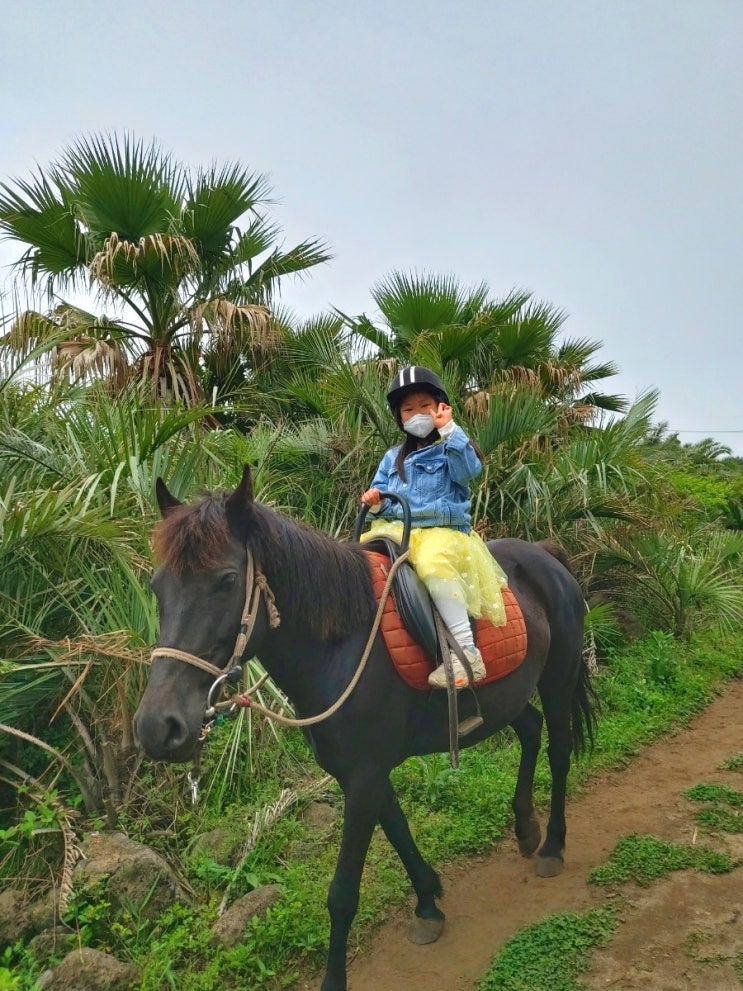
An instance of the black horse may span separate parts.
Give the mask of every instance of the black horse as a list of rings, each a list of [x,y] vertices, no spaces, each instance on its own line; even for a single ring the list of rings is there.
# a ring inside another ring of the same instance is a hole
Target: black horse
[[[274,594],[281,624],[272,629],[268,602],[262,598],[244,655],[257,657],[303,718],[330,708],[351,681],[368,640],[376,610],[366,553],[359,544],[339,542],[255,502],[248,467],[235,491],[211,495],[189,505],[177,501],[158,478],[157,493],[162,519],[154,531],[153,543],[160,565],[151,583],[159,603],[160,633],[147,687],[134,719],[137,740],[151,759],[186,761],[196,752],[215,670],[227,667],[240,630],[243,605],[251,596],[245,569],[251,554]],[[359,682],[335,714],[305,731],[319,765],[338,780],[346,801],[342,842],[327,901],[331,924],[329,953],[322,991],[345,991],[347,938],[358,904],[360,880],[373,830],[378,822],[400,857],[418,898],[410,938],[430,942],[441,933],[444,917],[435,900],[442,894],[439,877],[417,848],[390,781],[390,771],[409,756],[449,750],[447,692],[419,692],[407,686],[394,670],[381,635],[377,635]],[[571,755],[592,740],[595,723],[594,699],[582,653],[584,599],[559,547],[504,538],[488,545],[504,569],[524,614],[529,644],[524,662],[508,676],[477,689],[484,724],[462,741],[468,747],[511,725],[521,743],[521,759],[512,806],[520,852],[530,857],[542,839],[532,799],[534,771],[541,740],[543,714],[529,701],[538,690],[549,736],[548,753],[552,779],[551,807],[545,840],[538,852],[537,873],[551,877],[562,869],[566,830],[564,814],[566,783]]]

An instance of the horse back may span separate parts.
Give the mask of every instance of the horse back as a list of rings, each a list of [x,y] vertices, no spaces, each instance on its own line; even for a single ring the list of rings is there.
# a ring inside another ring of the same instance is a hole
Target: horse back
[[[487,542],[489,549],[506,573],[509,585],[516,595],[525,612],[544,611],[553,626],[561,617],[579,621],[582,628],[582,619],[585,611],[584,598],[580,588],[570,569],[569,560],[564,549],[554,541],[530,542],[515,538],[502,538]]]

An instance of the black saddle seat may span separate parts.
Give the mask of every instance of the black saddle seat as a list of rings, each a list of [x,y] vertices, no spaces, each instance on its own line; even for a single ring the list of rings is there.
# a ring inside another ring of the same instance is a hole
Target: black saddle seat
[[[408,559],[400,565],[395,574],[391,590],[398,612],[405,627],[416,642],[420,644],[435,664],[439,662],[438,640],[430,595]],[[402,552],[400,544],[388,537],[378,536],[364,542],[364,549],[386,555],[392,564]]]

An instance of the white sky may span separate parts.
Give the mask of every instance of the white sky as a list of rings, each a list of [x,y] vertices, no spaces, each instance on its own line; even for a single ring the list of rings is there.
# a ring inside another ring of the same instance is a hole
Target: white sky
[[[235,160],[269,175],[278,201],[273,215],[285,229],[285,248],[313,234],[329,242],[336,258],[303,282],[286,285],[282,302],[304,317],[334,305],[349,313],[371,312],[370,285],[396,269],[454,273],[466,287],[485,280],[498,297],[518,285],[568,313],[565,334],[602,341],[599,359],[616,361],[622,372],[604,388],[633,398],[651,387],[661,391],[658,415],[688,443],[710,435],[743,456],[743,353],[739,304],[743,259],[743,9],[739,0],[350,0],[252,2],[248,0],[94,0],[0,0],[5,45],[0,64],[0,178],[27,176],[36,163],[43,167],[77,137],[106,129],[158,140],[185,163],[195,166]],[[0,264],[6,265],[19,254],[7,245],[0,248]]]

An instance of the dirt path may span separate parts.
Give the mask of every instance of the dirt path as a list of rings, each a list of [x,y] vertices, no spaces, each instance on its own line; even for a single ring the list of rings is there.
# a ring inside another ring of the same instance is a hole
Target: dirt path
[[[584,795],[568,803],[568,830],[565,872],[555,880],[535,877],[532,863],[520,857],[513,841],[505,842],[497,853],[443,871],[444,897],[441,904],[448,918],[445,933],[437,943],[423,947],[409,943],[405,935],[409,911],[395,913],[376,935],[368,952],[352,961],[349,970],[349,991],[472,991],[486,971],[495,953],[507,940],[524,927],[556,913],[583,911],[603,904],[607,893],[585,883],[589,870],[605,860],[620,836],[634,832],[649,833],[667,841],[692,842],[693,826],[680,794],[691,785],[720,779],[719,764],[743,749],[743,681],[736,681],[683,731],[646,749],[628,768],[594,779]],[[701,874],[692,900],[689,883],[668,882],[657,900],[654,921],[641,913],[634,918],[643,920],[619,935],[612,950],[597,965],[596,980],[586,977],[592,988],[611,987],[613,991],[638,988],[652,990],[705,987],[713,991],[741,990],[731,968],[714,983],[699,984],[682,961],[671,966],[671,943],[682,940],[680,906],[689,913],[689,925],[720,927],[743,952],[743,868],[739,868],[715,889],[714,882]],[[652,978],[653,960],[666,953],[666,977]],[[696,906],[696,891],[708,890],[701,906]],[[678,935],[665,940],[664,927]],[[742,788],[739,774],[732,784]]]

